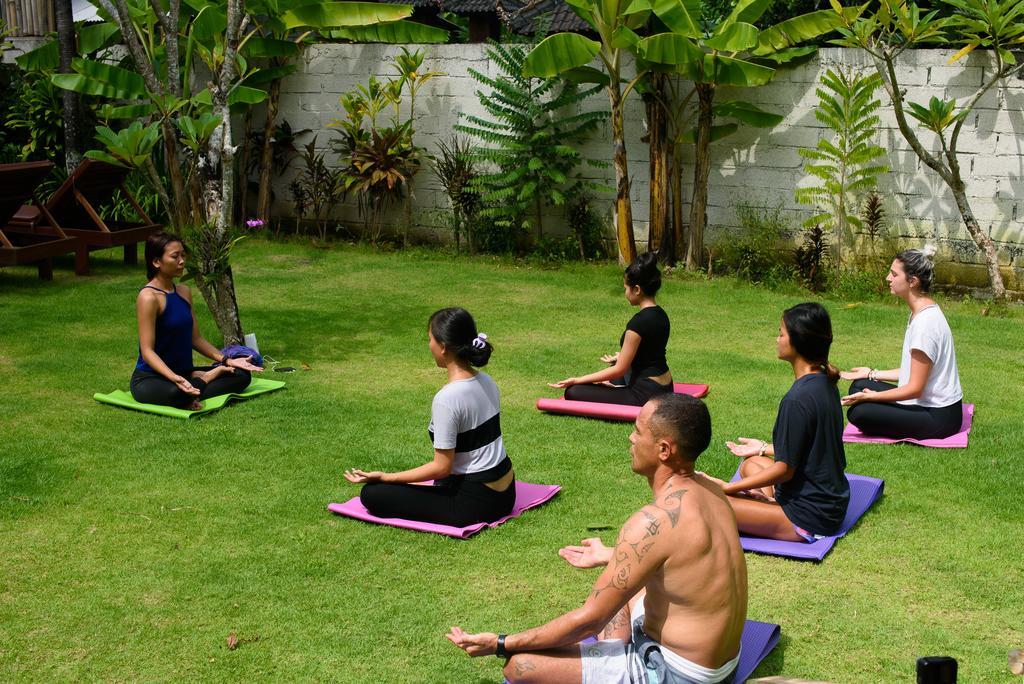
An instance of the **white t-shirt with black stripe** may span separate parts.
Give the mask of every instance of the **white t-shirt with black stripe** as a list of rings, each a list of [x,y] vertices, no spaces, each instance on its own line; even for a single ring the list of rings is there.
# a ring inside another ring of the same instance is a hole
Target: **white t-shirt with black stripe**
[[[483,471],[498,465],[506,456],[500,426],[500,395],[496,384],[490,376],[483,372],[478,372],[475,377],[450,382],[440,389],[433,399],[429,431],[435,449],[456,449],[451,473],[458,475]]]

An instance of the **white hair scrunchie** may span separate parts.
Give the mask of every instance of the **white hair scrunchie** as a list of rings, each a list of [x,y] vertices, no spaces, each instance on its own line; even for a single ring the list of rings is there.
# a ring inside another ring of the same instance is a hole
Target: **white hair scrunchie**
[[[486,341],[488,338],[487,334],[481,332],[473,339],[471,343],[474,348],[482,350],[486,347]]]

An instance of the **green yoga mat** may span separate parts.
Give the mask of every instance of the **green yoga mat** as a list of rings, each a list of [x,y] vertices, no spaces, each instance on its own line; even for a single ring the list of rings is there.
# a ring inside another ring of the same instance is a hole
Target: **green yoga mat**
[[[141,403],[134,400],[129,392],[117,390],[107,394],[97,393],[93,395],[94,399],[100,402],[117,406],[175,418],[185,419],[206,414],[224,407],[231,399],[244,399],[281,389],[285,386],[286,382],[259,378],[253,378],[250,384],[245,391],[235,394],[226,394],[210,398],[202,402],[202,409],[193,411],[167,406]]]

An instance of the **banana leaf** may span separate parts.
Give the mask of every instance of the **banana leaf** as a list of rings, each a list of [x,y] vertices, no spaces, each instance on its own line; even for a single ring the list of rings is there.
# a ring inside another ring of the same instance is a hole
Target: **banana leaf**
[[[411,16],[412,8],[408,5],[392,5],[369,2],[328,2],[308,4],[285,12],[280,18],[288,29],[303,27],[339,27],[368,26],[384,22],[394,22]]]
[[[553,77],[565,71],[587,65],[598,53],[601,44],[576,33],[559,33],[548,37],[531,50],[524,61],[523,75],[529,77]]]

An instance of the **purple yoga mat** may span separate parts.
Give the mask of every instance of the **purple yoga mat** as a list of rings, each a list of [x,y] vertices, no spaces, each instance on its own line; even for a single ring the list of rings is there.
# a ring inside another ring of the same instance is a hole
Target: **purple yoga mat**
[[[516,489],[516,502],[511,514],[492,523],[480,523],[461,528],[450,526],[396,518],[381,518],[371,515],[356,496],[343,503],[330,503],[327,508],[333,513],[367,522],[437,534],[464,539],[468,538],[486,527],[494,527],[520,515],[523,511],[540,505],[548,501],[560,491],[560,486],[532,484],[517,481],[515,485]]]
[[[795,559],[821,561],[830,551],[840,537],[844,536],[856,523],[859,519],[883,494],[884,480],[865,476],[846,474],[850,487],[850,499],[846,515],[839,531],[836,535],[823,538],[812,543],[774,540],[756,537],[740,536],[741,544],[745,551],[787,557]],[[732,481],[740,479],[738,469]]]
[[[778,624],[747,620],[745,624],[741,640],[742,646],[740,661],[735,672],[734,680],[735,684],[741,684],[749,678],[763,659],[773,650],[780,640],[781,628]]]
[[[781,627],[777,624],[746,620],[741,638],[741,650],[740,659],[736,669],[733,680],[735,684],[741,684],[749,678],[764,658],[773,650],[780,640]],[[589,643],[596,642],[595,638],[591,637],[586,639],[581,643]],[[507,679],[504,684],[508,684]]]
[[[864,434],[852,424],[847,424],[843,433],[843,442],[850,443],[866,443],[889,444],[905,442],[927,447],[942,448],[966,448],[968,444],[968,436],[972,426],[974,411],[974,404],[962,404],[963,413],[961,429],[958,433],[943,439],[926,439],[904,438],[900,439],[870,436]]]

